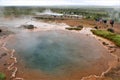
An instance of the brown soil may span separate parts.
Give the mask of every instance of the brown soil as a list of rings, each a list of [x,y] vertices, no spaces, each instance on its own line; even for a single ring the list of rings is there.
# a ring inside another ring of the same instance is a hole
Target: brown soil
[[[0,46],[0,55],[5,54],[3,53],[7,53],[7,55],[1,57],[0,60],[0,72],[5,74],[6,76],[6,80],[9,80],[11,75],[11,71],[8,71],[7,67],[9,66],[12,61],[10,58],[9,52],[8,52],[2,48],[3,42],[5,42],[7,38],[1,38],[0,41],[1,41]]]
[[[72,27],[82,25],[85,27],[92,27],[92,28],[96,26],[100,29],[105,29],[112,28],[116,31],[115,32],[120,34],[120,23],[115,23],[113,27],[111,27],[111,25],[109,23],[105,24],[104,23],[96,22],[95,20],[91,20],[83,19],[78,20],[74,19],[76,20],[51,20],[49,21],[54,21],[60,23],[66,23],[66,24],[71,26]],[[50,20],[45,20],[48,21]]]
[[[71,26],[72,27],[82,25],[86,27],[93,27],[95,25],[95,21],[91,20],[82,19],[78,20],[77,19],[73,20],[53,20],[56,22],[62,23],[66,23],[66,24]]]

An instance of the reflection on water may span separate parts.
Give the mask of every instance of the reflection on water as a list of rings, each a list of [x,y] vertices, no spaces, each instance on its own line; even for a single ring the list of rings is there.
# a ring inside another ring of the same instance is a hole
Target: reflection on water
[[[29,32],[18,34],[17,34],[14,42],[11,41],[9,44],[11,43],[13,44],[8,47],[15,48],[17,53],[21,56],[21,58],[25,61],[26,65],[27,68],[38,69],[44,71],[53,72],[51,71],[59,70],[59,71],[63,69],[61,68],[67,68],[73,66],[77,69],[80,70],[84,69],[82,68],[88,68],[86,67],[91,66],[91,63],[98,59],[102,57],[102,54],[106,52],[103,49],[94,38],[91,38],[84,35],[82,35],[75,33],[60,31],[46,31],[42,32]],[[93,41],[94,43],[94,44],[92,43]]]

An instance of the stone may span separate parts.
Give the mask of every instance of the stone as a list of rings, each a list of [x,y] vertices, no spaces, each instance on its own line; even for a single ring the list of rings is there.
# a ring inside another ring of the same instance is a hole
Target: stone
[[[1,57],[8,55],[6,54],[8,53],[5,53],[1,54]]]
[[[20,26],[26,29],[32,29],[37,28],[35,26],[30,24],[31,25],[22,25]]]
[[[108,43],[104,42],[101,43],[104,45],[110,45]]]
[[[83,25],[78,25],[80,26],[76,26],[79,28],[83,28]]]
[[[2,29],[0,29],[0,32],[2,32]]]
[[[96,26],[93,28],[98,29],[98,27]]]
[[[114,33],[114,29],[110,28],[108,28],[107,31]]]

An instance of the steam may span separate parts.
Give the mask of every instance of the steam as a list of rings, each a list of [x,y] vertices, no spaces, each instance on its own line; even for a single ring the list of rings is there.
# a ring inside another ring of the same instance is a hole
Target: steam
[[[4,16],[3,12],[4,8],[2,7],[0,7],[0,18]]]
[[[115,20],[119,22],[120,22],[120,8],[112,8],[114,9],[109,12],[110,18]]]
[[[57,31],[52,31],[38,32],[38,33],[22,31],[21,33],[17,34],[15,40],[12,41],[14,42],[9,42],[13,44],[9,46],[14,48],[19,54],[19,55],[23,57],[23,58],[29,66],[28,67],[44,70],[46,71],[53,70],[58,67],[60,66],[64,66],[69,67],[68,64],[69,65],[75,64],[77,68],[78,67],[81,68],[81,66],[89,65],[89,61],[93,60],[93,61],[100,58],[101,55],[102,57],[102,53],[99,53],[99,50],[103,51],[102,50],[102,49],[96,41],[93,42],[96,43],[96,44],[98,48],[96,50],[92,51],[91,50],[91,47],[85,49],[88,49],[86,50],[85,51],[83,45],[88,46],[97,47],[89,43],[88,45],[89,40],[87,39],[90,37],[86,37],[84,41],[84,39],[83,36],[80,36],[79,39],[75,39],[78,38],[78,35],[74,34],[76,35],[71,36],[71,34],[67,32]],[[91,51],[91,53],[90,55],[89,53]],[[100,54],[95,54],[98,53]],[[92,37],[91,39],[93,39]],[[67,63],[68,65],[66,65]],[[103,52],[104,54],[104,51]],[[72,54],[73,53],[75,54]],[[46,64],[43,64],[44,63]]]
[[[35,13],[38,15],[53,15],[60,16],[64,14],[56,13],[54,12],[49,9],[44,10],[42,13]]]

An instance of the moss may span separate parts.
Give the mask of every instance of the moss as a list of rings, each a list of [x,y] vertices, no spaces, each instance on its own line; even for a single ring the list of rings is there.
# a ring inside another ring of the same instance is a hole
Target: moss
[[[120,35],[115,33],[112,33],[108,31],[104,30],[92,30],[93,34],[97,35],[112,41],[113,42],[118,46],[120,47]]]
[[[6,78],[5,74],[1,73],[0,74],[0,80],[5,80]]]

